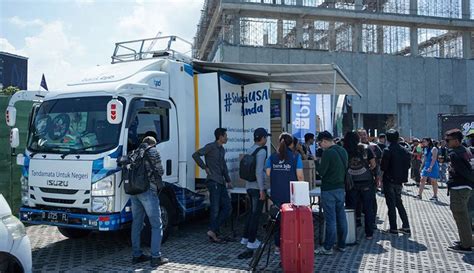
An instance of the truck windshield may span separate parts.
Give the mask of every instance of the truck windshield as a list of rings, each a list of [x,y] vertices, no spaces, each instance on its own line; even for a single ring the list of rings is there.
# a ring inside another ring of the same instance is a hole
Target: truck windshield
[[[70,152],[85,154],[94,154],[109,150],[117,146],[120,134],[121,123],[116,125],[108,123],[107,118],[107,104],[111,98],[110,96],[98,96],[94,97],[89,97],[71,98],[51,100],[43,102],[39,107],[30,126],[28,141],[28,149],[33,152],[64,153]],[[118,99],[125,105],[125,101],[122,97]]]

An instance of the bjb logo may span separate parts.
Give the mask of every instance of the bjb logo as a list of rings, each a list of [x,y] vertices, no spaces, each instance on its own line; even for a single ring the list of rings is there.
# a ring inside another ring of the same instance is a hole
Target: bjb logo
[[[298,95],[294,96],[293,103],[295,107],[294,106],[294,111],[296,111],[292,124],[293,124],[295,129],[305,129],[309,130],[311,126],[311,117],[310,119],[311,111],[311,99],[309,95],[303,94],[296,94]]]

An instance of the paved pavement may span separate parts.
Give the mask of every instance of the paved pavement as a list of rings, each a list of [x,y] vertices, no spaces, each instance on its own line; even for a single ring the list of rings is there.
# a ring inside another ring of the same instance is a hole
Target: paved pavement
[[[417,190],[416,186],[407,186],[403,198],[411,223],[412,233],[410,237],[402,235],[395,236],[376,232],[372,241],[365,240],[362,228],[358,230],[359,241],[357,245],[349,247],[345,253],[337,253],[333,256],[316,256],[315,269],[319,272],[395,271],[414,272],[428,271],[445,272],[474,272],[474,255],[453,253],[446,250],[450,242],[458,239],[455,223],[449,209],[449,198],[446,194],[446,189],[441,189],[438,203],[428,201],[432,194],[429,188],[424,192],[424,200],[417,200],[413,197]],[[33,266],[35,272],[46,272],[57,271],[80,272],[92,271],[97,272],[149,271],[154,270],[148,263],[132,266],[130,257],[131,249],[128,234],[124,232],[108,233],[94,233],[84,239],[66,239],[52,226],[32,226],[27,228],[33,250]],[[247,260],[238,260],[237,255],[245,249],[238,242],[221,245],[209,243],[205,235],[207,223],[205,219],[183,224],[172,235],[162,248],[164,254],[172,262],[159,268],[160,271],[190,271],[235,272],[248,270]],[[378,196],[379,230],[388,228],[387,211],[384,198]],[[269,271],[281,271],[278,265],[279,259],[272,252]],[[261,265],[265,264],[262,258]]]

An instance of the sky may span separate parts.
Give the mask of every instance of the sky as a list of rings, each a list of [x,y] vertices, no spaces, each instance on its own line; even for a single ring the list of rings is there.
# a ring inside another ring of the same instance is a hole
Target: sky
[[[110,63],[116,42],[154,37],[161,31],[161,36],[176,35],[188,41],[193,42],[204,0],[0,0],[0,51],[16,54],[28,57],[28,90],[38,90],[43,72],[50,90],[58,90],[93,66],[106,64]]]

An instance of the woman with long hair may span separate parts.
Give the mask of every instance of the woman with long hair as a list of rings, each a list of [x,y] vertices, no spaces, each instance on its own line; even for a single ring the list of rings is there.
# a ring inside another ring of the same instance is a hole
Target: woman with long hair
[[[355,132],[347,132],[344,138],[344,147],[348,154],[349,160],[349,167],[348,172],[351,176],[355,186],[347,193],[346,204],[347,207],[355,210],[361,205],[364,213],[364,222],[366,239],[370,240],[373,238],[374,226],[373,226],[375,215],[374,205],[375,197],[375,183],[373,177],[372,170],[375,169],[376,165],[375,157],[371,149],[366,144],[360,143],[359,135]]]
[[[426,183],[428,178],[430,178],[431,184],[433,188],[433,197],[429,199],[432,201],[437,201],[438,186],[437,181],[439,177],[438,151],[437,147],[434,144],[432,139],[428,137],[422,139],[422,145],[424,152],[419,190],[418,197],[420,199],[422,199],[422,194]]]
[[[290,181],[304,181],[303,168],[303,163],[300,155],[294,153],[293,149],[294,149],[293,137],[287,133],[282,133],[279,138],[280,143],[277,152],[272,154],[267,160],[266,165],[266,172],[268,176],[270,176],[271,199],[274,204],[279,207],[283,204],[290,202]],[[276,254],[279,254],[280,236],[279,227],[277,227],[277,231],[275,235]]]

